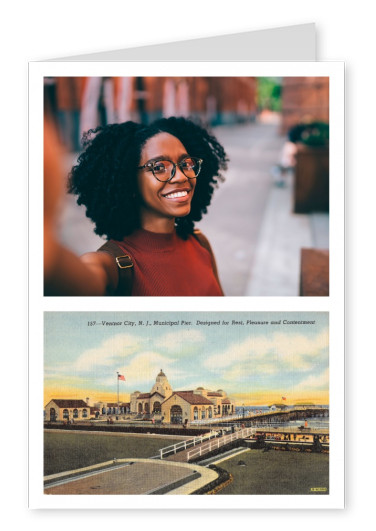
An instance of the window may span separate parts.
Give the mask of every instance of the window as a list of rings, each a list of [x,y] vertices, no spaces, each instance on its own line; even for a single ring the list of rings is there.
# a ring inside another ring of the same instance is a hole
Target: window
[[[155,403],[154,401],[153,408],[153,412],[156,413],[160,413],[161,411],[161,406],[160,402],[156,401]]]
[[[170,411],[171,419],[171,423],[176,424],[182,423],[182,409],[180,406],[176,405],[172,406]]]

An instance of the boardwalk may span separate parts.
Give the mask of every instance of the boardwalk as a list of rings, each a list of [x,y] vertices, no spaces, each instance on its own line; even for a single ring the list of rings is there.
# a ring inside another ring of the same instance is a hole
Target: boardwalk
[[[175,453],[167,456],[165,460],[177,462],[188,462],[195,458],[200,457],[206,454],[229,445],[237,440],[246,438],[253,434],[255,430],[252,428],[245,428],[236,432],[218,437],[214,436],[211,438],[193,446],[190,445],[188,448],[179,450]],[[188,445],[189,441],[186,442]]]

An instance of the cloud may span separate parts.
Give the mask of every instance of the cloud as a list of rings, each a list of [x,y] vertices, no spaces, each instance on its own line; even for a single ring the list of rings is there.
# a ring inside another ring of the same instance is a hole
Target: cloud
[[[302,357],[309,358],[316,357],[319,353],[328,349],[328,344],[329,338],[327,330],[313,336],[309,335],[297,334],[275,333],[272,339],[271,343],[275,345],[276,352],[278,353],[279,357],[287,359],[292,358],[296,359]]]
[[[84,351],[72,366],[71,369],[77,372],[89,372],[101,366],[106,366],[121,362],[126,358],[134,354],[144,346],[145,340],[144,338],[139,337],[128,334],[117,334],[110,338],[105,340],[99,346]]]
[[[255,349],[255,343],[253,338],[249,338],[239,343],[233,343],[223,352],[214,354],[203,361],[203,366],[214,371],[220,371],[234,365],[234,363],[238,363],[249,360],[251,358],[261,357],[262,354]]]
[[[313,390],[325,390],[329,388],[329,369],[327,368],[322,372],[318,375],[311,375],[305,379],[301,381],[298,385],[294,386],[294,391],[304,390],[308,391]]]
[[[121,374],[125,375],[127,387],[131,387],[133,391],[138,387],[142,387],[141,391],[145,392],[150,390],[155,381],[156,377],[162,368],[165,373],[167,370],[169,380],[181,375],[181,371],[177,368],[174,368],[175,360],[162,355],[160,353],[153,351],[145,351],[133,357],[128,363],[124,364],[117,369]],[[113,385],[113,376],[108,376],[108,378],[104,378],[103,383],[109,385]]]
[[[312,337],[301,334],[294,334],[281,332],[266,336],[257,336],[248,338],[238,343],[233,342],[225,351],[217,353],[207,358],[203,363],[204,367],[215,372],[219,372],[228,369],[232,369],[235,363],[238,367],[238,372],[249,370],[250,366],[255,373],[267,369],[267,373],[285,370],[308,371],[313,369],[320,362],[327,358],[328,352],[328,332],[325,331]],[[275,369],[268,368],[271,364],[275,364]]]
[[[166,333],[155,341],[154,346],[158,349],[176,354],[184,355],[196,350],[198,345],[205,343],[206,339],[205,335],[201,331],[192,329],[193,330],[184,330]]]

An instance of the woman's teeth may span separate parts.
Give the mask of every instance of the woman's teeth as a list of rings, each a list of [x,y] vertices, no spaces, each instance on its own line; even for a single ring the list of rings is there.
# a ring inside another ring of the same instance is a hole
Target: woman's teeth
[[[188,192],[186,191],[183,191],[179,192],[171,193],[164,196],[167,198],[174,198],[183,197],[188,195]]]

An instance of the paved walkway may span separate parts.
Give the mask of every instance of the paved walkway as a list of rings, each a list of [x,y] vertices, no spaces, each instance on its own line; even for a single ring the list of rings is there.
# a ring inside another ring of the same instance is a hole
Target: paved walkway
[[[269,194],[254,255],[253,265],[244,294],[252,296],[284,296],[299,295],[300,268],[301,248],[320,248],[327,249],[329,245],[329,215],[320,213],[309,215],[292,213],[293,189],[293,181],[291,177],[285,181],[285,187],[272,187]]]
[[[209,483],[218,477],[216,472],[208,468],[190,464],[146,459],[123,459],[118,461],[117,467],[110,470],[98,470],[99,467],[112,464],[111,462],[85,468],[78,471],[71,471],[46,477],[45,481],[52,481],[51,485],[45,487],[45,494],[52,495],[74,495],[83,494],[87,495],[142,494],[190,494]],[[74,473],[76,477],[69,477]]]

